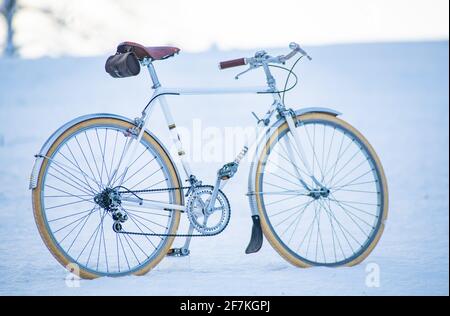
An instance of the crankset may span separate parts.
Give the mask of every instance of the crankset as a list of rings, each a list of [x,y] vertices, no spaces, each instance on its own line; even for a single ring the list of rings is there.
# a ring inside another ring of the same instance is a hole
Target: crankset
[[[213,186],[202,186],[194,189],[188,198],[187,207],[187,212],[188,218],[191,224],[197,231],[203,235],[216,235],[222,232],[226,227],[230,219],[231,211],[230,205],[228,200],[224,193],[219,189],[216,194]]]

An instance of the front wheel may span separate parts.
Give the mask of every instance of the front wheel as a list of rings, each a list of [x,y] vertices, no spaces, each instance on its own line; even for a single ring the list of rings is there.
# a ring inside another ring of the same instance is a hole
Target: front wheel
[[[368,256],[381,237],[388,211],[388,192],[386,180],[380,160],[372,147],[360,132],[342,120],[331,115],[319,113],[311,113],[296,117],[295,139],[286,122],[279,127],[268,139],[258,159],[255,182],[255,200],[264,234],[272,246],[281,256],[294,265],[302,267],[319,266],[350,266],[358,264]]]
[[[180,217],[179,211],[144,208],[137,204],[130,208],[121,203],[120,208],[128,220],[122,224],[129,231],[155,233],[159,236],[126,235],[117,233],[117,214],[112,206],[114,188],[119,185],[130,190],[178,188],[181,184],[174,165],[162,145],[150,134],[144,133],[136,152],[136,157],[129,163],[129,169],[125,171],[125,153],[130,143],[136,141],[129,131],[133,124],[120,118],[102,117],[95,117],[80,122],[70,127],[57,138],[44,155],[44,160],[39,171],[37,186],[32,190],[33,209],[35,218],[41,237],[52,254],[62,265],[83,278],[93,278],[104,276],[142,275],[156,265],[167,253],[174,239],[171,235],[176,233]],[[183,199],[181,190],[163,190],[152,194],[151,198],[160,202],[182,204]]]

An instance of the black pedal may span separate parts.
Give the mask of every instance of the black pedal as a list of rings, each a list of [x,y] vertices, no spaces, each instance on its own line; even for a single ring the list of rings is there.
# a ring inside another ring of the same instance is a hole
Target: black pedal
[[[258,252],[261,248],[263,243],[263,235],[259,216],[257,215],[253,215],[252,218],[253,224],[252,228],[251,239],[246,249],[245,253],[248,254],[254,253]]]

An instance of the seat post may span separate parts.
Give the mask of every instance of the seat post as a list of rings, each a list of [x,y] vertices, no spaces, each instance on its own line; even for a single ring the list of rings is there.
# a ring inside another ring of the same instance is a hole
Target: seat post
[[[147,64],[147,68],[149,72],[151,79],[153,83],[152,89],[156,89],[160,87],[161,85],[160,83],[154,67],[151,61],[150,60]]]

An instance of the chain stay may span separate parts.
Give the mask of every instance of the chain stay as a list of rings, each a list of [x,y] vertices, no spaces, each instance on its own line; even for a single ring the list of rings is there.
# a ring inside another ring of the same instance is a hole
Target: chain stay
[[[223,229],[217,232],[208,234],[167,234],[151,233],[135,232],[121,230],[116,233],[120,234],[133,235],[143,236],[176,237],[208,237],[215,236],[221,233],[227,227],[228,223],[223,227]],[[141,193],[162,192],[168,191],[185,190],[190,190],[196,188],[214,187],[210,185],[196,185],[194,186],[186,186],[175,188],[148,189],[138,190],[120,191],[117,193],[126,193],[137,194]],[[231,212],[231,207],[230,210]]]

